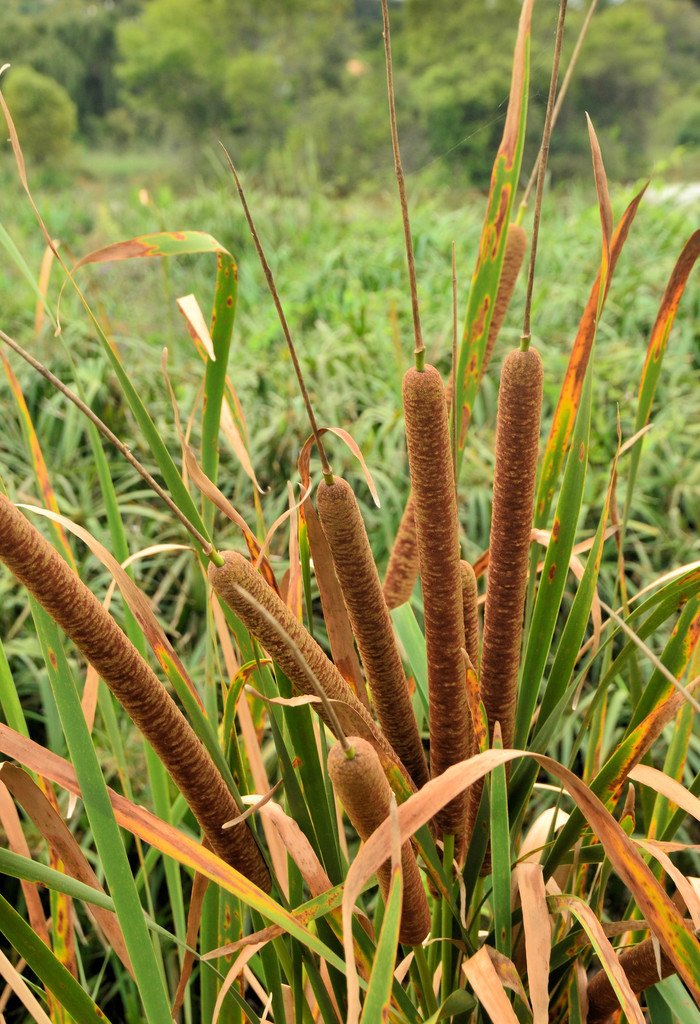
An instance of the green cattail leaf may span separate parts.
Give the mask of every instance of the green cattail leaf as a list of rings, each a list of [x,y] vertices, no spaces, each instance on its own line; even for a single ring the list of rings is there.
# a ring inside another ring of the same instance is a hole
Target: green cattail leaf
[[[392,874],[392,880],[372,969],[364,1002],[360,1024],[370,1024],[387,1019],[391,1003],[395,960],[398,944],[402,905],[402,877],[400,858]]]
[[[420,729],[428,713],[429,706],[428,699],[427,660],[425,639],[410,604],[404,604],[392,609],[390,613],[398,637],[411,669],[415,683],[415,691],[413,697],[413,709]]]
[[[148,1024],[171,1024],[170,1008],[158,961],[148,933],[120,831],[114,817],[95,749],[92,744],[81,708],[76,685],[65,655],[57,627],[34,598],[30,598],[33,616],[71,758],[78,780],[100,860],[111,892],[130,958],[134,967],[135,977]]]
[[[506,957],[511,958],[511,853],[509,827],[507,786],[505,765],[499,765],[492,771],[490,781],[490,825],[493,916],[496,949]],[[500,730],[494,729],[493,749],[502,749]]]
[[[677,976],[670,976],[645,992],[645,999],[650,1012],[652,1024],[684,1024],[700,1024],[700,1011]],[[667,1009],[667,1016],[661,1016],[661,1010],[662,1005]]]
[[[9,903],[0,894],[0,931],[57,1000],[78,1024],[109,1024],[109,1020],[93,1001],[85,990]]]
[[[533,613],[530,621],[517,708],[515,746],[524,746],[526,742],[558,616],[569,567],[583,495],[588,459],[591,413],[592,371],[590,366],[587,373],[561,490],[556,509]]]

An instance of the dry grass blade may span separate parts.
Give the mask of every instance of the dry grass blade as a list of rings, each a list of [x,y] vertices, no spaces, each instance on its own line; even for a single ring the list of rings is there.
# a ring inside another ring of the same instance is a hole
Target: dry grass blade
[[[518,1019],[513,1009],[502,982],[492,961],[487,948],[483,946],[461,966],[466,978],[482,1006],[491,1019],[502,1024],[516,1024]]]
[[[4,953],[0,950],[0,973],[32,1018],[38,1024],[52,1024],[51,1020],[47,1015],[27,984]]]
[[[533,1024],[547,1024],[549,1017],[549,992],[548,988],[551,945],[551,926],[547,907],[545,886],[541,864],[530,861],[518,863],[514,869],[522,905],[523,923],[528,980],[528,986],[533,1013]]]

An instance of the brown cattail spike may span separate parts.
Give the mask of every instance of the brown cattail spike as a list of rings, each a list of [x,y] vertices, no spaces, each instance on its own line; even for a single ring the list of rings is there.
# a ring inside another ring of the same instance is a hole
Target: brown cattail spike
[[[490,731],[496,721],[500,721],[504,747],[511,747],[513,740],[517,684],[527,572],[533,513],[534,490],[538,453],[543,381],[543,362],[535,349],[512,351],[504,360],[499,391],[492,515],[480,678],[482,698],[488,715]]]
[[[443,381],[435,367],[427,365],[423,372],[411,367],[404,376],[403,391],[407,442],[424,603],[430,714],[430,755],[432,776],[440,775],[451,765],[467,757],[471,746],[471,733],[465,684],[465,669],[461,652],[464,642],[457,510],[447,409]],[[466,798],[465,794],[443,808],[437,816],[438,827],[446,834],[458,835],[464,830]]]
[[[345,731],[355,733],[359,730],[378,752],[383,760],[397,764],[408,780],[408,773],[386,738],[378,728],[367,710],[351,690],[342,675],[301,623],[244,556],[237,551],[221,552],[224,562],[221,568],[210,564],[208,572],[210,583],[217,594],[239,617],[246,627],[272,656],[289,678],[297,693],[316,696],[306,673],[300,671],[296,655],[277,629],[272,628],[268,620],[240,591],[245,592],[274,618],[284,634],[289,637],[330,700],[337,702],[335,708],[338,715],[346,713],[353,727],[349,729],[347,720],[342,721]],[[324,713],[322,705],[316,705],[319,714],[332,730],[332,725]]]
[[[527,246],[527,234],[521,226],[513,222],[508,227],[504,257],[492,316],[490,324],[482,369],[484,374],[490,362],[494,347],[504,322],[524,259]]]
[[[471,664],[478,674],[479,656],[478,588],[476,576],[473,567],[469,562],[462,560],[460,565],[463,613],[464,625],[464,645]]]
[[[331,750],[328,757],[328,769],[335,793],[343,805],[354,828],[362,840],[366,841],[389,816],[392,794],[376,752],[370,744],[358,737],[349,737],[348,741],[353,751],[353,757],[348,757],[338,743]],[[410,842],[406,842],[402,847],[401,858],[403,878],[403,902],[399,938],[400,942],[407,945],[419,945],[430,931],[430,913],[418,866]],[[378,869],[377,876],[384,899],[388,896],[391,879],[391,866],[388,860]]]
[[[0,558],[64,631],[99,674],[151,745],[189,804],[214,852],[265,891],[271,891],[271,880],[262,855],[246,823],[222,832],[222,824],[238,816],[239,809],[208,753],[156,675],[92,593],[54,549],[5,496],[0,494]]]
[[[347,481],[336,477],[331,485],[321,480],[317,494],[318,513],[332,554],[333,561],[369,684],[374,704],[382,730],[406,767],[418,789],[428,781],[428,770],[412,706],[400,655],[361,513],[354,493]]]
[[[411,597],[419,571],[418,549],[415,529],[413,496],[410,495],[405,507],[391,552],[383,585],[383,592],[388,608],[392,609],[409,601]]]

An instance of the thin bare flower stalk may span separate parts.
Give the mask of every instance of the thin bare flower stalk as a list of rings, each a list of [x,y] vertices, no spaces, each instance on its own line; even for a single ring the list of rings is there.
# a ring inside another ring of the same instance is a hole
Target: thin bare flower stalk
[[[334,790],[361,840],[366,841],[389,816],[393,796],[375,749],[361,737],[348,737],[349,753],[338,743],[331,750],[328,757],[328,770]],[[416,946],[424,940],[430,929],[430,914],[426,894],[411,843],[407,842],[402,846],[401,857],[403,881],[403,899],[399,938],[400,943]],[[391,864],[388,860],[376,872],[384,900],[388,896],[391,880]]]
[[[360,654],[367,676],[374,705],[382,730],[408,770],[416,786],[420,788],[428,779],[427,765],[411,702],[405,674],[361,512],[354,492],[346,480],[336,477],[331,485],[321,480],[317,493],[318,512],[329,546]]]
[[[271,888],[270,875],[253,835],[246,823],[222,832],[222,824],[238,816],[239,809],[207,751],[156,675],[93,594],[55,550],[7,498],[0,494],[0,558],[63,630],[99,674],[153,748],[189,804],[214,852],[265,891]]]

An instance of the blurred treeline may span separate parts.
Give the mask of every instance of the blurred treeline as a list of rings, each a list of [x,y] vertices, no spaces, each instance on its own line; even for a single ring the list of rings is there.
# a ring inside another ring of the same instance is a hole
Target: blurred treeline
[[[62,155],[74,134],[88,147],[119,149],[160,146],[192,154],[220,137],[233,151],[239,164],[281,189],[314,179],[341,191],[374,181],[389,156],[380,0],[6,0],[0,8],[0,63],[13,63],[3,85],[29,155],[48,162]],[[695,175],[700,139],[700,0],[600,0],[554,140],[550,167],[559,180],[590,171],[584,111],[590,112],[603,145],[609,175],[621,179],[632,179],[680,152]],[[391,7],[396,81],[405,162],[411,171],[434,165],[436,174],[479,186],[485,184],[502,128],[520,0],[393,0]],[[531,157],[541,130],[558,0],[538,0],[533,31],[530,134]],[[571,50],[590,0],[569,0],[565,60]]]

